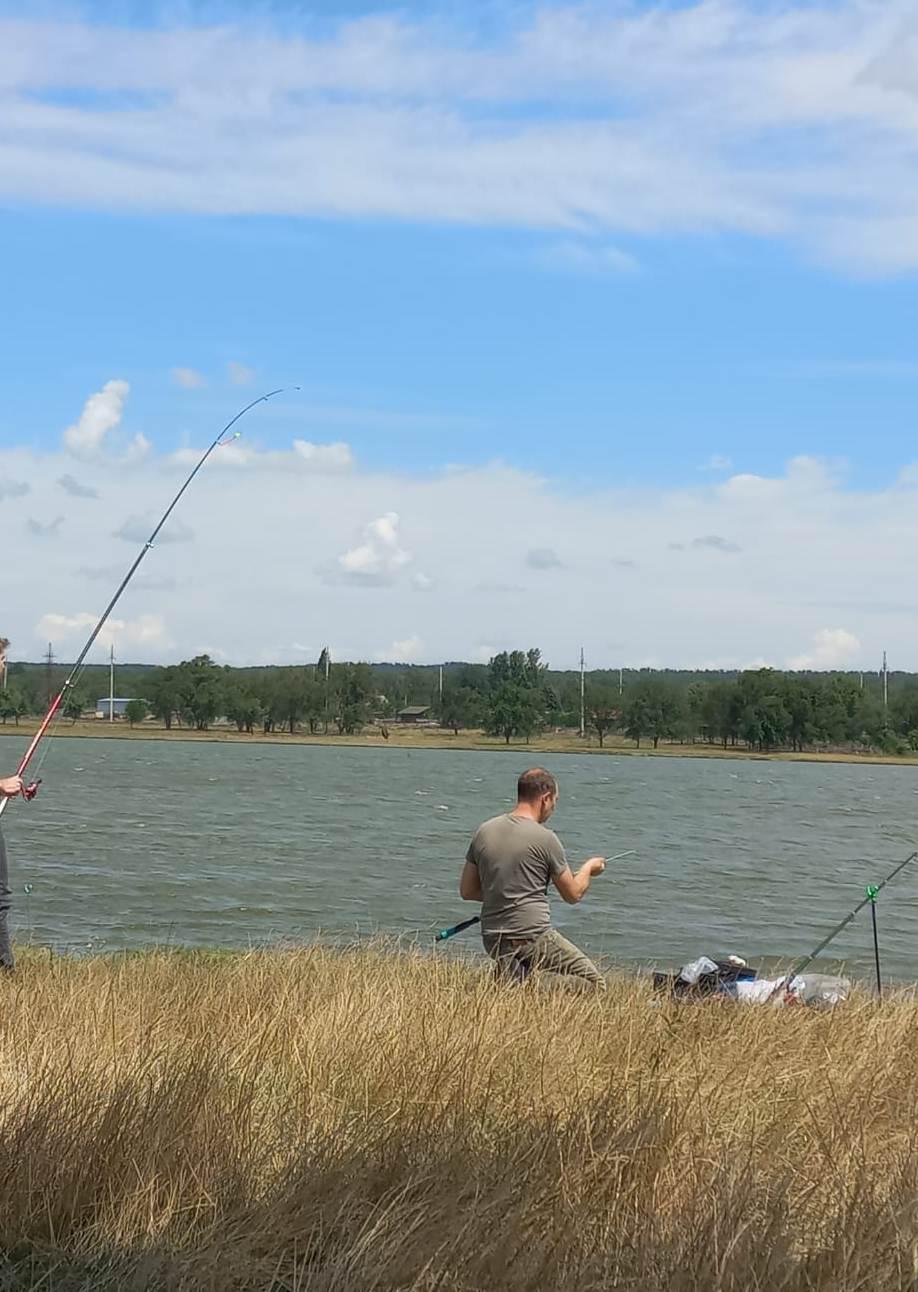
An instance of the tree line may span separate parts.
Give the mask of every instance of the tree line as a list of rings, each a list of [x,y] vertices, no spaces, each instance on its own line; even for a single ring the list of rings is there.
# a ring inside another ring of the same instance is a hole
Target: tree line
[[[580,674],[549,669],[537,649],[497,653],[486,665],[451,663],[440,669],[333,662],[325,651],[314,665],[231,669],[204,655],[166,667],[137,666],[119,671],[119,691],[133,696],[126,717],[133,724],[151,715],[167,728],[180,725],[204,732],[221,720],[249,733],[303,730],[351,735],[373,721],[383,730],[407,704],[429,706],[429,717],[450,730],[479,729],[506,742],[527,740],[547,730],[578,729],[581,715]],[[658,748],[660,742],[700,743],[761,751],[842,748],[905,752],[918,749],[918,675],[890,674],[888,704],[877,675],[790,673],[764,668],[739,672],[698,673],[660,670],[591,671],[585,679],[583,714],[585,726],[601,745],[613,734]],[[0,724],[43,713],[64,674],[41,665],[12,663],[5,690],[0,691]],[[107,668],[88,669],[78,688],[68,696],[63,716],[75,721],[107,688]]]

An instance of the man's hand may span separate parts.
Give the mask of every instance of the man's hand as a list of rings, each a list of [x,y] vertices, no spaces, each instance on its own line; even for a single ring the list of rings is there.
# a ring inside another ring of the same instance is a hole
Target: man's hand
[[[15,797],[23,792],[23,783],[21,777],[17,776],[0,779],[0,796],[7,797]]]
[[[602,873],[605,868],[605,857],[594,857],[585,861],[574,874],[569,867],[553,878],[554,885],[565,902],[569,904],[576,904],[582,899],[589,887],[592,878]]]

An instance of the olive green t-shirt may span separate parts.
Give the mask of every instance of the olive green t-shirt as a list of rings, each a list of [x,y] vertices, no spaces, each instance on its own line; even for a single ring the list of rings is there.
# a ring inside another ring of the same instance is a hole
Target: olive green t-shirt
[[[522,938],[538,936],[550,926],[550,911],[547,891],[550,880],[558,876],[568,865],[561,842],[552,831],[530,819],[503,813],[487,821],[478,828],[469,847],[466,859],[478,869],[482,892],[482,936],[486,939],[498,934]]]

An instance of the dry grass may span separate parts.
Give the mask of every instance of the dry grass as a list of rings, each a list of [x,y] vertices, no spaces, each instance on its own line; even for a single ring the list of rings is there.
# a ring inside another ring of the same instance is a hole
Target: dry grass
[[[0,1288],[91,1289],[422,1289],[442,1292],[631,1289],[725,1291],[918,1289],[918,1005],[908,998],[882,1005],[858,999],[830,1014],[706,1005],[655,1008],[642,984],[621,980],[600,1000],[534,989],[500,989],[461,963],[368,950],[312,949],[219,957],[163,953],[108,960],[26,959],[15,977],[0,983]]]

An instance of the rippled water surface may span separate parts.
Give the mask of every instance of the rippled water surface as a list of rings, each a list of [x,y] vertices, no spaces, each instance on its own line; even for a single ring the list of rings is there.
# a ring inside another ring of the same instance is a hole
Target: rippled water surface
[[[154,943],[236,946],[325,935],[417,932],[425,942],[433,929],[473,913],[455,894],[468,837],[480,820],[506,808],[524,761],[518,754],[57,738],[46,759],[41,796],[32,804],[12,803],[2,819],[11,857],[17,938],[64,949],[132,947]],[[573,858],[634,848],[637,855],[609,868],[578,909],[556,902],[556,923],[588,950],[624,962],[680,962],[704,951],[760,956],[804,954],[918,842],[918,769],[689,759],[567,755],[550,761],[562,784],[562,801],[552,823]],[[918,979],[918,868],[918,862],[881,895],[878,909],[884,965],[892,976]],[[869,917],[866,910],[832,948],[863,972],[871,965]],[[26,742],[11,738],[0,741],[1,764],[9,770]]]

